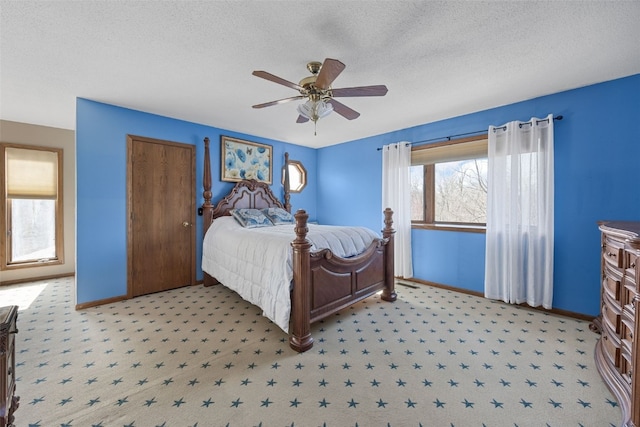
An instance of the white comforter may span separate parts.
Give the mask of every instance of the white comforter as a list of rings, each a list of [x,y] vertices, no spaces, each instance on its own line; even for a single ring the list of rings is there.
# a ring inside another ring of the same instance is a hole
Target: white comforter
[[[226,286],[234,290],[244,299],[258,306],[263,310],[263,314],[288,333],[291,304],[290,297],[290,287],[293,276],[291,243],[295,238],[294,224],[250,229],[243,228],[231,217],[222,217],[215,220],[205,235],[203,247],[202,269]],[[311,252],[329,248],[334,255],[345,258],[360,254],[379,236],[370,229],[359,227],[328,226],[309,224],[307,238],[312,243]]]

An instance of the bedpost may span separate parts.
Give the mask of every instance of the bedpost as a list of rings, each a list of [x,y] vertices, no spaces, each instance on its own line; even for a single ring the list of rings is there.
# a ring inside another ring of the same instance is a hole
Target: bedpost
[[[212,198],[212,194],[211,190],[212,186],[209,145],[210,141],[208,137],[204,137],[204,162],[203,185],[204,190],[203,192],[204,202],[202,206],[203,216],[204,220],[203,227],[203,238],[212,221],[212,211],[214,207],[211,202]]]
[[[205,145],[204,152],[203,192],[204,202],[201,208],[203,217],[203,238],[212,222],[213,218],[213,211],[214,207],[211,202],[212,198],[212,194],[211,190],[212,186],[209,145],[210,141],[208,137],[204,137],[204,143]],[[205,286],[212,286],[218,281],[205,272],[203,281]]]
[[[287,212],[291,212],[290,197],[290,186],[289,167],[288,169],[289,161],[289,155],[286,151],[284,155],[285,156],[284,169],[284,202],[285,208]]]
[[[293,250],[293,268],[294,274],[291,295],[291,307],[289,339],[289,343],[291,348],[299,352],[303,352],[309,349],[313,346],[313,339],[311,336],[310,306],[311,302],[311,296],[310,294],[311,284],[310,252],[311,244],[306,237],[308,230],[307,224],[308,214],[303,210],[298,210],[294,216],[296,221],[295,230],[296,236],[295,240],[291,243]]]
[[[385,227],[382,231],[383,237],[388,240],[384,253],[385,279],[385,287],[382,293],[381,298],[386,301],[394,301],[398,298],[395,292],[394,251],[394,237],[395,231],[392,227],[393,223],[392,217],[394,212],[389,208],[385,208],[384,213],[385,218],[384,221]]]

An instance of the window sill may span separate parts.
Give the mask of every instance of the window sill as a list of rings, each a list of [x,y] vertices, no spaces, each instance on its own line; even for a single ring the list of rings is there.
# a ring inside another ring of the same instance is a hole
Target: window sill
[[[469,225],[442,224],[426,224],[412,223],[412,229],[436,230],[441,231],[449,231],[462,232],[477,233],[486,234],[486,226],[482,225],[475,226]]]
[[[64,264],[64,261],[60,259],[51,259],[53,260],[41,261],[28,262],[20,263],[16,263],[4,265],[0,269],[5,271],[8,270],[14,270],[28,268],[45,267],[47,266],[60,265]]]

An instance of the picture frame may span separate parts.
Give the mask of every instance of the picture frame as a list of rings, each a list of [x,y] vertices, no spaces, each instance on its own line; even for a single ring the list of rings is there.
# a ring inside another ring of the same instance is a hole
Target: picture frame
[[[268,184],[272,184],[272,146],[265,144],[257,143],[226,136],[221,136],[221,181],[232,182],[236,182],[253,179]]]

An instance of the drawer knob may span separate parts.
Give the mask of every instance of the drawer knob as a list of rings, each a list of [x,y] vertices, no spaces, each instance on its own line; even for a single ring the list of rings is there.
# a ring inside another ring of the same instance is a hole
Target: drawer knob
[[[607,252],[607,256],[611,257],[614,256],[614,253],[610,252]]]

